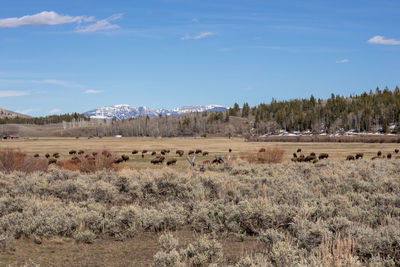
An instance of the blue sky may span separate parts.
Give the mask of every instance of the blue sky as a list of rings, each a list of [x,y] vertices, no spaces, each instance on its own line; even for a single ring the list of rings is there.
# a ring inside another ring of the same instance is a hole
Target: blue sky
[[[270,102],[272,98],[280,100],[314,96],[322,98],[329,97],[331,93],[347,95],[387,86],[392,89],[400,83],[400,22],[399,18],[400,0],[363,0],[343,1],[309,0],[305,1],[291,0],[274,1],[248,0],[153,0],[139,1],[71,0],[65,1],[35,0],[2,0],[0,6],[0,107],[34,116],[72,112],[84,112],[104,105],[125,104],[155,108],[171,108],[186,105],[218,104],[230,106],[235,102],[256,105],[262,102]]]

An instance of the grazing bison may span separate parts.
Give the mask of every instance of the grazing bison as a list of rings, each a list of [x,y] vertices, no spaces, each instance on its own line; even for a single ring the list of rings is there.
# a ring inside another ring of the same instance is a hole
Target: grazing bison
[[[312,156],[316,156],[316,153],[313,152],[309,154]]]
[[[377,155],[379,158],[382,154],[382,152],[380,151],[379,152],[378,150]]]
[[[264,152],[266,152],[266,149],[264,148],[260,148],[262,149],[259,149],[258,153],[259,151],[259,153]]]
[[[205,151],[201,154],[204,156],[210,155],[209,154],[209,152]]]
[[[166,155],[167,154],[167,150],[166,149],[162,149],[160,153],[163,155]]]
[[[305,161],[305,157],[302,153],[297,159],[297,162],[304,162]]]
[[[57,152],[53,154],[54,159],[55,158],[59,158],[60,156],[58,152]]]
[[[69,155],[75,155],[77,152],[75,150],[71,150],[70,152],[69,150]]]
[[[392,154],[390,153],[387,154],[387,159],[391,159],[392,158]]]
[[[196,149],[195,154],[201,154],[202,152],[202,150],[200,149]]]
[[[320,160],[316,159],[311,162],[314,164],[318,162]]]
[[[194,154],[194,151],[193,150],[189,150],[188,153],[188,155],[190,155]]]
[[[119,158],[115,159],[113,163],[115,164],[119,164],[123,162],[123,159],[122,158]]]
[[[230,147],[228,151],[229,151],[230,154],[232,151],[232,149]]]
[[[176,150],[176,154],[180,156],[181,158],[184,154],[184,151],[182,150]]]
[[[122,158],[124,162],[129,161],[129,156],[124,154],[120,157]]]
[[[98,154],[98,152],[92,152],[93,157],[96,157]]]
[[[178,159],[173,158],[171,160],[170,158],[167,162],[168,167],[169,165],[173,165],[176,164],[177,160]]]
[[[397,155],[399,153],[399,149],[395,149],[394,151]]]
[[[55,164],[57,163],[57,159],[51,158],[48,160],[48,164],[50,164],[48,165]]]
[[[362,159],[364,155],[363,153],[356,153],[355,159]]]
[[[320,153],[318,157],[319,160],[326,159],[330,156],[326,153]]]
[[[138,150],[133,150],[132,153],[133,155],[138,154]]]
[[[293,153],[293,158],[297,158],[297,154],[295,153]]]
[[[213,165],[217,165],[222,164],[224,163],[224,159],[223,161],[222,157],[216,157],[212,162]]]
[[[204,162],[203,160],[203,165],[207,165],[211,164],[210,160],[205,160]]]
[[[382,157],[378,156],[375,156],[371,158],[371,160],[380,159]]]
[[[298,148],[297,150],[297,154],[298,153],[302,152],[302,149]]]
[[[142,154],[145,154],[149,151],[146,150],[142,150]]]
[[[304,158],[304,162],[312,162],[317,159],[315,155],[310,155],[312,154],[308,155],[308,156]]]
[[[50,154],[48,153],[46,153],[45,156],[46,158],[50,158]]]
[[[34,156],[32,157],[38,158],[39,156],[39,154],[34,154]]]
[[[355,160],[355,157],[352,155],[348,155],[346,158],[346,160],[351,161],[351,160]]]
[[[84,150],[79,150],[78,153],[78,155],[83,155],[85,153]]]
[[[152,156],[156,155],[156,152],[154,150],[151,154]]]
[[[165,158],[164,156],[159,156],[151,160],[151,163],[154,164],[159,164],[164,163],[162,162],[166,159]]]

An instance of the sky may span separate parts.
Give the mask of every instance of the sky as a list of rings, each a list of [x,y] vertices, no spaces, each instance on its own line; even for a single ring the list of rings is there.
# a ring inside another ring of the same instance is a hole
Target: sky
[[[75,112],[81,113],[102,106],[124,104],[154,108],[173,108],[188,105],[218,104],[225,106],[247,102],[252,106],[270,102],[272,98],[279,100],[310,97],[327,98],[333,93],[347,96],[387,86],[391,89],[400,84],[400,0],[282,0],[278,1],[254,0],[150,0],[137,1],[117,0],[58,0],[0,0],[0,107],[34,116],[42,116]]]

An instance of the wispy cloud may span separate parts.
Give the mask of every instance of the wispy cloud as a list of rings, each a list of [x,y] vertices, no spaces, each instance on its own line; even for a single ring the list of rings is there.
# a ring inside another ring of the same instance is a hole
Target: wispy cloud
[[[209,36],[215,35],[215,33],[211,32],[204,32],[197,35],[193,36],[192,36],[188,34],[185,34],[182,38],[181,36],[181,40],[191,40],[189,39],[197,40],[208,37]]]
[[[78,23],[94,21],[94,17],[78,16],[72,17],[74,16],[68,16],[60,15],[53,11],[44,11],[33,15],[28,15],[21,17],[16,17],[0,19],[0,28],[8,28],[27,27],[31,26],[52,25],[56,25],[70,23]]]
[[[114,21],[120,19],[124,15],[120,14],[116,14],[105,19],[96,21],[95,23],[86,26],[80,27],[82,26],[78,26],[75,31],[81,33],[90,33],[100,31],[110,30],[119,29],[120,27],[119,25],[110,23],[110,21]]]
[[[55,108],[51,110],[48,112],[48,114],[53,115],[61,112],[61,109]]]
[[[85,93],[86,94],[98,94],[104,92],[100,90],[96,90],[88,89],[90,90],[86,90]]]
[[[8,90],[6,91],[0,91],[0,97],[13,97],[24,96],[29,95],[29,92],[27,91],[18,91]]]
[[[337,59],[336,64],[342,64],[350,62],[349,61],[349,59],[344,59],[340,60],[338,60]]]
[[[84,86],[77,84],[73,82],[59,80],[53,79],[46,79],[48,80],[43,80],[43,83],[47,84],[60,86],[70,88],[83,88]]]
[[[385,39],[385,37],[383,36],[377,35],[368,40],[367,42],[371,44],[388,45],[400,45],[400,40],[392,39]]]
[[[200,21],[196,18],[194,18],[193,17],[192,22],[197,23]]]

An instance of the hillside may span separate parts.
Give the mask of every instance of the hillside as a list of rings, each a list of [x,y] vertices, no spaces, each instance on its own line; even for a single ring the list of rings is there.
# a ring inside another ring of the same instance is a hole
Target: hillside
[[[0,108],[0,119],[9,118],[29,118],[31,117],[20,113],[19,113],[7,110]]]

